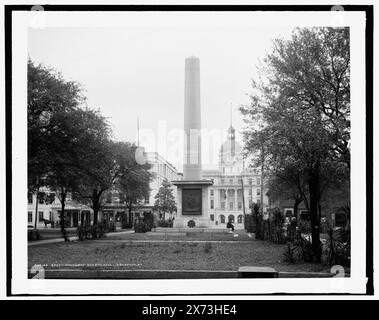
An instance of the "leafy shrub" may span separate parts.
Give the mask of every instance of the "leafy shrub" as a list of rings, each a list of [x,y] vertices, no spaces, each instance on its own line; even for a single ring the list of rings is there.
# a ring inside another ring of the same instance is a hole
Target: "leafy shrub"
[[[165,228],[169,227],[169,221],[165,220],[160,220],[158,221],[158,225],[159,227],[163,227]]]
[[[310,234],[311,232],[311,225],[310,221],[302,220],[300,220],[298,224],[298,229],[300,233],[305,234]]]
[[[291,218],[289,224],[287,226],[287,241],[294,241],[296,234],[297,226],[297,222],[296,218]]]
[[[88,239],[96,239],[101,238],[103,237],[105,232],[106,232],[106,224],[103,222],[101,222],[96,225],[92,225],[84,227],[85,238]]]
[[[112,223],[106,223],[104,227],[104,231],[107,232],[115,232],[116,230],[116,226],[114,222],[110,222]]]
[[[188,227],[191,228],[195,227],[195,225],[196,225],[194,220],[189,220],[187,224]]]
[[[121,227],[122,229],[126,229],[131,227],[131,225],[128,221],[126,214],[122,214],[121,217]]]
[[[77,233],[79,240],[91,239],[95,239],[102,238],[106,232],[114,232],[116,228],[114,223],[109,223],[105,221],[100,221],[97,225],[93,225],[87,224],[82,226],[82,225],[78,226],[77,229]]]
[[[262,240],[264,239],[263,224],[263,217],[262,212],[261,214],[259,210],[260,206],[258,204],[254,204],[252,208],[253,222],[254,227],[254,231],[256,239],[260,239]]]
[[[41,237],[38,231],[39,230],[32,229],[30,230],[28,230],[28,241],[36,241],[41,239]]]
[[[271,240],[275,243],[281,244],[286,242],[286,240],[284,232],[284,221],[285,221],[284,217],[280,211],[279,209],[275,209],[272,213],[272,217],[269,226],[271,230],[270,229]]]
[[[335,226],[337,226],[345,228],[350,224],[350,204],[348,203],[338,208],[336,212],[335,213]]]
[[[323,233],[327,233],[330,227],[328,222],[326,218],[327,217],[322,217],[320,221],[320,232]]]
[[[262,238],[263,240],[267,240],[271,241],[271,233],[272,229],[270,220],[268,219],[264,220],[262,220],[261,230]]]
[[[87,224],[83,226],[78,226],[77,228],[77,232],[78,238],[81,242],[82,241],[86,239],[92,239],[92,226]]]
[[[251,214],[247,214],[245,217],[245,223],[246,231],[249,233],[254,233],[255,230],[254,229],[253,216]]]
[[[158,225],[159,227],[172,228],[173,226],[173,220],[169,219],[170,220],[160,220],[158,221]]]
[[[251,214],[247,214],[245,217],[245,227],[247,232],[250,233],[255,233],[255,238],[257,239],[264,240],[264,235],[263,216],[258,209],[260,208],[259,204],[254,203],[251,208]]]
[[[351,246],[350,237],[350,233],[348,228],[340,228],[334,231],[331,227],[328,232],[328,238],[324,246],[324,251],[326,255],[326,261],[329,266],[338,265],[348,266],[350,263],[350,254]]]
[[[144,233],[150,231],[154,226],[154,217],[152,213],[150,212],[144,212],[143,217],[142,219],[139,218],[137,223],[134,226],[134,231],[137,233]]]
[[[154,226],[154,215],[150,212],[144,212],[143,215],[143,223],[145,224],[145,228],[147,231],[151,231],[151,230]]]
[[[290,242],[293,247],[293,254],[294,260],[299,261],[309,262],[313,262],[314,258],[314,255],[310,238],[306,237],[305,237],[299,232],[298,231],[293,242]]]
[[[308,262],[313,262],[314,258],[314,254],[312,246],[312,244],[309,238],[305,238],[300,234],[298,234],[296,239],[294,243],[295,246],[294,251],[294,255],[296,259],[301,261]]]
[[[144,233],[148,231],[146,227],[145,223],[141,222],[139,222],[134,225],[134,229],[135,233]]]

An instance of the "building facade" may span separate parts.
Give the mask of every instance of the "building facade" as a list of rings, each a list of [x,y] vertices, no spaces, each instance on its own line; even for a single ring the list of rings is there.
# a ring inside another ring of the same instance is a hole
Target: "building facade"
[[[117,226],[121,226],[122,216],[126,214],[127,225],[131,226],[137,221],[138,217],[142,217],[144,212],[150,212],[154,214],[155,219],[159,219],[158,213],[154,212],[155,197],[164,180],[166,179],[170,182],[174,180],[179,180],[182,178],[182,174],[177,171],[177,169],[157,152],[145,152],[144,154],[147,162],[151,165],[150,171],[153,175],[153,179],[150,183],[150,191],[148,195],[132,208],[131,212],[125,208],[125,205],[120,193],[116,190],[107,192],[106,198],[106,203],[102,210],[101,217],[107,221],[114,221]],[[176,213],[166,214],[166,218],[172,218]],[[174,196],[176,197],[176,187],[172,186]]]
[[[36,219],[37,228],[40,228],[52,225],[57,227],[59,226],[61,207],[61,203],[56,194],[47,188],[41,188],[39,193],[38,200],[36,194],[28,193],[28,204],[27,208],[28,216],[28,227],[34,227]],[[66,227],[76,227],[82,223],[80,222],[89,222],[93,221],[93,211],[88,207],[72,199],[71,194],[68,193],[65,205],[65,221]],[[37,210],[37,216],[36,213],[36,208]]]
[[[148,163],[152,166],[150,170],[153,174],[154,178],[150,183],[150,191],[149,196],[133,207],[131,214],[127,210],[121,193],[116,190],[110,190],[104,194],[104,203],[102,208],[98,215],[98,221],[103,221],[114,222],[117,227],[121,227],[124,218],[127,225],[132,226],[136,218],[146,212],[153,212],[153,208],[155,201],[155,197],[164,179],[170,181],[177,180],[181,180],[182,176],[173,165],[156,152],[146,152],[145,155]],[[38,201],[37,216],[36,215],[37,198],[35,194],[28,193],[28,205],[27,209],[28,215],[28,226],[34,227],[37,218],[37,228],[45,228],[45,223],[51,221],[54,226],[58,226],[60,219],[61,204],[55,193],[46,188],[42,188],[39,193]],[[82,204],[74,199],[68,193],[65,208],[65,219],[66,227],[78,227],[82,222],[93,224],[93,210],[87,206]],[[172,186],[173,190],[173,194],[176,198],[176,187]],[[171,219],[171,215],[167,214],[166,217]]]
[[[144,200],[144,205],[148,207],[153,207],[155,202],[155,197],[159,190],[163,182],[166,178],[169,182],[173,181],[182,180],[182,173],[179,173],[177,169],[157,152],[146,152],[145,154],[148,163],[152,166],[151,171],[154,175],[154,179],[150,184],[150,188],[151,190],[148,197]],[[173,194],[175,198],[175,201],[177,201],[176,196],[177,196],[176,187],[172,185]]]
[[[212,228],[225,228],[228,221],[232,222],[236,229],[244,229],[244,214],[251,214],[251,208],[254,202],[263,205],[263,212],[267,216],[268,200],[266,193],[267,191],[263,184],[261,173],[259,169],[247,168],[242,152],[242,148],[235,138],[235,130],[231,125],[227,132],[227,139],[222,145],[220,149],[218,170],[202,170],[202,179],[212,179],[214,183],[209,189],[209,217]]]

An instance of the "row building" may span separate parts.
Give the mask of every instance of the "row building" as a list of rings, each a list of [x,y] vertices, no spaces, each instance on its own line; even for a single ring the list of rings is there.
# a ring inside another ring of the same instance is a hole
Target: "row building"
[[[114,222],[117,227],[121,227],[123,219],[130,228],[138,216],[142,216],[143,212],[153,212],[155,197],[161,185],[163,180],[167,179],[168,181],[177,180],[181,180],[182,174],[176,168],[157,152],[146,152],[145,155],[148,163],[151,164],[151,171],[154,177],[150,184],[150,193],[136,205],[133,208],[131,214],[126,207],[121,193],[116,190],[110,190],[104,196],[104,204],[99,214],[98,220],[103,221]],[[41,188],[38,198],[38,205],[36,195],[28,192],[28,203],[27,207],[28,217],[28,226],[33,227],[37,221],[37,228],[44,228],[46,222],[50,227],[50,220],[55,227],[59,225],[59,217],[61,209],[61,204],[55,193],[46,188]],[[65,206],[65,217],[66,227],[77,227],[83,222],[93,223],[93,210],[72,198],[71,194],[69,194]],[[173,194],[176,198],[176,187],[172,186],[173,190]],[[35,215],[37,207],[37,215]]]

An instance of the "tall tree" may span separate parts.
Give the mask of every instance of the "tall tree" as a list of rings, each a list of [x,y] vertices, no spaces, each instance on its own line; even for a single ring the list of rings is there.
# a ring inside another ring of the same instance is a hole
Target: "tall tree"
[[[106,120],[98,111],[91,110],[88,110],[82,115],[85,120],[82,127],[79,128],[78,139],[86,142],[86,146],[78,151],[78,156],[77,163],[80,170],[80,176],[78,176],[78,184],[75,193],[75,198],[92,208],[94,215],[93,223],[96,225],[98,222],[98,214],[104,202],[104,196],[105,192],[113,187],[121,171],[120,165],[117,159],[119,157],[120,151],[117,144],[110,140],[111,132],[110,127]]]
[[[278,39],[274,41],[273,51],[266,56],[260,70],[260,76],[253,84],[250,105],[240,108],[248,125],[244,133],[247,150],[254,153],[261,153],[263,143],[266,169],[273,174],[280,174],[294,168],[300,175],[301,180],[307,183],[307,195],[303,195],[303,200],[309,199],[309,208],[312,230],[312,247],[317,262],[321,259],[320,226],[320,202],[323,187],[334,181],[328,173],[334,170],[340,172],[342,177],[348,177],[350,162],[349,140],[350,136],[350,80],[349,33],[348,28],[304,28],[295,30],[289,40]]]
[[[49,170],[46,176],[46,182],[49,187],[56,192],[61,204],[61,211],[60,216],[61,230],[65,238],[65,206],[68,195],[78,192],[82,179],[88,170],[89,163],[86,161],[97,155],[98,149],[94,150],[92,144],[100,138],[106,129],[106,125],[102,117],[95,110],[77,108],[77,109],[55,113],[51,119],[51,129],[49,130],[48,141],[49,148],[54,151],[49,158],[48,165]]]
[[[129,219],[128,217],[129,222],[132,222],[132,208],[149,195],[150,190],[150,183],[154,175],[150,171],[151,165],[147,163],[141,163],[140,161],[136,162],[136,153],[138,149],[137,146],[126,143],[120,143],[121,150],[123,150],[122,155],[119,159],[119,163],[121,164],[121,172],[116,186],[123,196],[128,213]]]
[[[27,109],[28,131],[28,185],[30,189],[34,189],[39,184],[38,180],[48,171],[48,167],[47,163],[52,151],[49,147],[49,133],[53,125],[51,122],[53,115],[59,112],[64,112],[76,109],[85,99],[81,92],[81,88],[78,83],[71,81],[66,81],[61,74],[42,65],[36,65],[29,58],[27,73]]]
[[[77,109],[80,104],[84,101],[79,83],[64,80],[61,74],[42,65],[36,65],[29,58],[27,72],[27,95],[28,93],[27,106],[28,138],[28,186],[29,192],[36,194],[35,223],[36,227],[39,200],[38,196],[41,186],[45,185],[47,175],[51,173],[51,168],[52,158],[57,155],[57,146],[51,143],[56,124],[53,119],[59,114]]]
[[[165,214],[169,212],[172,213],[176,211],[177,209],[175,199],[174,197],[171,183],[166,179],[164,179],[160,188],[158,192],[155,196],[155,201],[154,208],[163,214],[163,220],[165,220]]]
[[[303,201],[309,212],[308,202],[306,195],[306,185],[307,184],[303,183],[301,175],[295,173],[283,175],[277,175],[269,177],[268,181],[267,186],[269,190],[269,197],[274,200],[288,200],[292,201],[293,205],[293,211],[294,217],[298,217],[298,207]]]

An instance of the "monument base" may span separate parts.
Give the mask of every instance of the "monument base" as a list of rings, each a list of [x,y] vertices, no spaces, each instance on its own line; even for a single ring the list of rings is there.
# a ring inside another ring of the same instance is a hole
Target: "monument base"
[[[209,204],[208,195],[208,187],[213,184],[213,180],[207,180],[185,181],[174,181],[173,183],[177,188],[177,198],[178,202],[177,207],[177,215],[174,221],[173,228],[210,228],[210,219],[208,209]]]
[[[193,223],[189,221],[193,221],[194,224],[193,227],[198,228],[210,228],[210,222],[209,218],[196,216],[183,216],[175,218],[173,226],[175,228],[193,228],[189,226],[189,222],[191,224]]]

